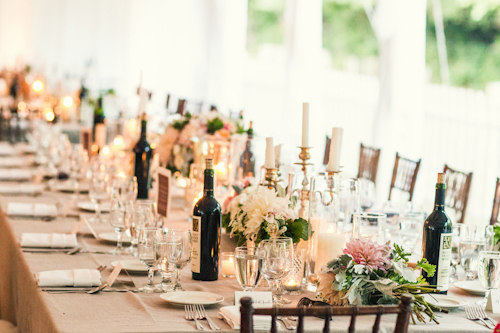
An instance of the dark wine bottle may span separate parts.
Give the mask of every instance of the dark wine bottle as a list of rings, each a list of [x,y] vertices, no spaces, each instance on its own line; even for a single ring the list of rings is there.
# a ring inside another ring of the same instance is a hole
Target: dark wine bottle
[[[240,158],[240,168],[243,177],[254,177],[255,173],[255,160],[253,152],[251,150],[251,143],[253,136],[252,121],[250,121],[249,128],[247,132],[247,140],[245,149]]]
[[[135,175],[137,179],[138,190],[137,199],[148,199],[149,179],[149,175],[150,163],[152,154],[152,150],[149,144],[146,139],[147,127],[146,113],[143,113],[141,123],[141,135],[139,140],[136,144],[133,149],[135,156]]]
[[[445,211],[445,194],[446,190],[445,177],[445,173],[439,173],[436,188],[435,203],[433,212],[427,218],[424,224],[423,229],[422,257],[426,259],[431,264],[436,266],[436,270],[434,276],[429,276],[424,270],[422,273],[424,278],[430,285],[439,290],[441,294],[446,294],[448,289],[452,246],[452,223]]]
[[[206,168],[204,172],[204,195],[195,205],[192,218],[193,219],[192,238],[192,277],[195,280],[208,281],[214,281],[218,279],[218,274],[219,254],[221,238],[221,207],[214,195],[214,172],[212,159],[206,159]]]

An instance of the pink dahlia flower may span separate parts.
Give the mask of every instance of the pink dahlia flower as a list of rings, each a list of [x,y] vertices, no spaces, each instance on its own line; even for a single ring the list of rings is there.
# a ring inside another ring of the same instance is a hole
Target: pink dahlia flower
[[[360,238],[362,239],[354,239],[347,243],[346,247],[343,251],[344,254],[348,254],[352,256],[354,261],[358,264],[366,266],[370,270],[372,271],[376,269],[385,270],[385,265],[390,262],[389,256],[390,250],[388,246],[384,245],[380,245],[373,241],[366,239]]]

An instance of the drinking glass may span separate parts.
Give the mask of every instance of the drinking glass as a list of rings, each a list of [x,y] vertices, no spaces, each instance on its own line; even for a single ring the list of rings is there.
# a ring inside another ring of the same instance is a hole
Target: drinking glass
[[[367,239],[371,239],[380,244],[380,245],[385,244],[385,239],[386,221],[387,217],[386,214],[378,213],[360,213],[354,214],[353,237],[356,238],[362,237]]]
[[[493,240],[493,226],[464,225],[466,224],[460,226],[460,232],[459,251],[460,263],[465,272],[465,276],[468,281],[474,280],[477,276],[479,252],[490,250]]]
[[[179,260],[183,250],[183,241],[181,237],[168,234],[160,234],[155,240],[155,257],[157,268],[162,277],[162,283],[156,287],[166,292],[173,291],[174,287],[171,277],[173,271],[172,266]]]
[[[401,244],[406,251],[413,253],[418,247],[418,243],[421,238],[422,231],[425,215],[423,212],[407,212],[409,213],[402,214],[399,219],[399,236]]]
[[[70,162],[70,177],[74,190],[75,205],[77,205],[78,198],[80,193],[80,173],[86,162],[88,158],[87,153],[79,144],[75,144],[70,156],[71,157]]]
[[[95,211],[96,213],[94,217],[89,219],[92,223],[102,223],[101,214],[101,206],[102,202],[109,200],[111,196],[111,190],[109,182],[107,178],[108,177],[98,178],[97,177],[92,179],[92,182],[90,186],[89,193],[89,197],[91,201],[95,206]]]
[[[148,272],[148,283],[145,287],[139,288],[139,291],[146,293],[162,292],[162,290],[155,288],[154,284],[155,258],[155,248],[154,244],[157,237],[161,235],[161,228],[144,227],[139,230],[138,246],[137,247],[138,252],[138,256],[142,263],[147,266]]]
[[[140,209],[142,209],[145,215],[145,222],[146,226],[151,227],[160,227],[162,226],[158,225],[157,212],[157,206],[155,201],[151,200],[144,199],[140,199],[136,201],[136,203]]]
[[[132,201],[125,203],[125,221],[126,227],[131,237],[131,244],[126,250],[126,251],[135,255],[137,251],[138,237],[140,228],[146,226],[146,217],[147,211],[142,208],[137,204]]]
[[[114,227],[115,231],[117,234],[117,247],[109,253],[116,255],[122,255],[128,253],[123,249],[122,244],[123,234],[126,229],[125,216],[125,208],[117,199],[113,199],[111,203],[109,219],[111,226]]]
[[[455,282],[459,280],[457,273],[457,267],[460,263],[459,252],[460,227],[460,225],[455,225],[453,226],[452,237],[452,242],[451,263],[451,270],[449,280],[449,282]]]
[[[178,291],[180,290],[184,290],[181,285],[181,270],[191,261],[192,245],[192,238],[191,231],[187,229],[169,229],[168,234],[174,237],[178,237],[182,238],[183,246],[181,255],[176,262],[171,262],[174,266],[175,278],[175,283],[174,290]]]
[[[478,258],[478,276],[481,283],[483,287],[487,290],[482,305],[486,306],[489,294],[491,289],[496,289],[499,287],[500,279],[500,252],[496,251],[480,251]]]
[[[138,190],[137,179],[135,176],[130,176],[126,177],[118,177],[113,180],[113,187],[114,197],[123,202],[128,201],[132,201],[136,199]]]
[[[283,305],[281,285],[281,281],[290,271],[292,267],[293,257],[293,244],[283,239],[268,239],[260,242],[258,249],[258,256],[261,261],[260,270],[261,274],[267,279],[270,285],[275,287],[273,293],[273,306],[279,307]]]
[[[235,261],[234,265],[235,273],[237,280],[244,291],[254,291],[258,284],[260,280],[261,276],[260,268],[262,261],[257,255],[257,248],[253,247],[246,247],[237,247],[235,250]]]
[[[294,246],[294,250],[293,263],[292,268],[290,272],[283,280],[283,287],[286,294],[295,295],[300,295],[302,286],[302,282],[304,275],[305,255],[306,253],[304,248],[299,248],[298,246]]]
[[[361,208],[359,182],[358,178],[340,178],[340,186],[338,198],[339,198],[339,212],[338,227],[340,232],[345,233],[352,233],[353,214],[360,213]]]
[[[359,178],[360,205],[362,210],[365,211],[372,207],[374,203],[375,199],[375,184],[370,180],[363,178]]]

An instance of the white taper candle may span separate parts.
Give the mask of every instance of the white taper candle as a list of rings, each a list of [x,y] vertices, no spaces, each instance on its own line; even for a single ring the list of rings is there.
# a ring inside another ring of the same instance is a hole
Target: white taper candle
[[[337,127],[332,128],[332,136],[331,143],[330,147],[329,160],[327,168],[327,171],[332,172],[337,172],[339,171],[342,142],[343,134],[343,128]]]
[[[303,112],[302,131],[302,147],[309,147],[308,138],[309,140],[309,103],[303,103]]]
[[[266,153],[265,164],[265,168],[275,168],[275,157],[273,141],[273,137],[267,137],[266,140]]]

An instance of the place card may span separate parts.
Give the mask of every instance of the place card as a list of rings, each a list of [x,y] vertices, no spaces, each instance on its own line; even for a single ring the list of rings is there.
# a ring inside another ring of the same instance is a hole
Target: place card
[[[80,130],[80,142],[85,150],[87,150],[87,151],[90,157],[91,152],[92,140],[92,129],[89,127],[82,127]]]
[[[272,292],[260,292],[252,291],[254,292],[246,291],[236,291],[235,294],[235,305],[239,306],[240,304],[240,299],[243,297],[248,297],[252,298],[252,302],[253,302],[252,306],[255,308],[270,308],[273,306],[272,301]]]
[[[171,171],[167,169],[162,168],[158,168],[158,172],[157,176],[158,182],[157,207],[157,211],[159,215],[166,217],[168,216],[168,210],[169,212],[171,193],[170,194],[171,182]]]
[[[82,217],[85,222],[85,223],[93,235],[96,239],[100,239],[99,238],[97,234],[94,229],[88,221],[88,219],[84,217]]]
[[[487,311],[491,311],[496,314],[500,313],[500,289],[491,289],[489,295],[486,306],[485,310]]]
[[[108,278],[107,278],[106,282],[109,287],[111,287],[116,279],[120,273],[122,269],[122,264],[123,263],[119,262],[117,264]]]

